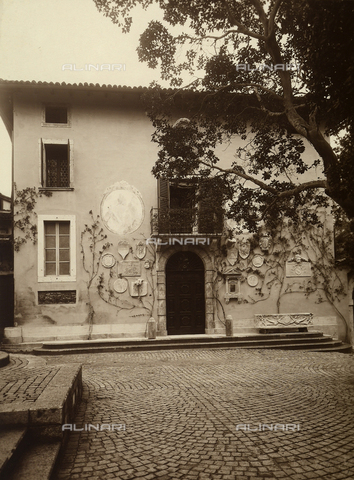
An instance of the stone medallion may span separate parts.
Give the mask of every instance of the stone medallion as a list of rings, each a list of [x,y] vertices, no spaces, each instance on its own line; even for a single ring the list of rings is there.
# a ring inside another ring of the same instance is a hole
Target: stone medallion
[[[114,290],[118,293],[124,293],[127,289],[128,284],[127,280],[123,278],[120,278],[115,281],[113,286]]]
[[[106,268],[111,268],[115,265],[116,261],[116,260],[112,254],[111,253],[107,253],[102,256],[101,261],[102,265]]]
[[[253,265],[257,268],[259,268],[263,265],[264,261],[264,257],[261,255],[255,255],[252,260]]]
[[[247,278],[247,283],[248,281],[249,286],[253,287],[257,286],[258,282],[258,276],[254,274],[249,274]]]

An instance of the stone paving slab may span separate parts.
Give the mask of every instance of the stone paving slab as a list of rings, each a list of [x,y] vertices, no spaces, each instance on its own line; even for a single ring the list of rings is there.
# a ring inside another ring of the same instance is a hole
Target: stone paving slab
[[[65,356],[46,357],[48,366],[76,361],[82,363],[84,387],[83,398],[69,440],[56,480],[83,479],[161,479],[227,480],[278,479],[289,478],[295,480],[318,479],[354,479],[354,356],[337,353],[263,350],[232,350],[186,350]],[[285,425],[296,425],[290,430],[284,430]],[[120,430],[111,426],[122,425]]]
[[[63,423],[67,405],[68,396],[76,381],[81,375],[81,365],[77,363],[47,366],[45,360],[23,355],[11,355],[9,364],[0,370],[0,425],[24,425],[35,426],[53,424],[59,425]]]

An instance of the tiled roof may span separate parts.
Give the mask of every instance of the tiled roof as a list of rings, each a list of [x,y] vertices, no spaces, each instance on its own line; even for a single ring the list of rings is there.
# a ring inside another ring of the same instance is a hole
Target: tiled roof
[[[141,93],[149,90],[149,87],[138,86],[136,87],[132,87],[124,85],[119,85],[103,84],[101,85],[97,83],[76,83],[56,82],[36,81],[14,80],[8,80],[0,79],[0,88],[5,87],[24,87],[35,88],[39,87],[50,88],[62,88],[69,89],[73,88],[78,89],[78,88],[85,89],[97,89],[115,91],[138,93]]]

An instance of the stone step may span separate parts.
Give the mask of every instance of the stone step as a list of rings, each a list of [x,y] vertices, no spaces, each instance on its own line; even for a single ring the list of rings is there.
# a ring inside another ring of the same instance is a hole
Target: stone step
[[[64,346],[68,348],[81,348],[85,346],[93,347],[108,346],[128,346],[135,344],[142,346],[156,344],[162,345],[174,343],[176,344],[180,343],[183,344],[200,342],[207,343],[221,342],[251,341],[257,341],[261,339],[268,339],[266,340],[290,338],[291,339],[297,338],[301,339],[306,338],[315,338],[324,337],[322,332],[312,331],[314,332],[288,332],[265,334],[243,335],[237,335],[230,337],[223,335],[214,335],[210,336],[202,335],[186,335],[161,337],[151,340],[144,338],[119,339],[115,338],[85,340],[53,341],[44,341],[41,348],[46,349],[62,349]]]
[[[5,480],[50,480],[61,448],[61,440],[52,440],[49,442],[42,439],[37,440],[33,435],[28,435],[27,439],[19,445],[14,455],[16,461],[12,463],[6,472]]]
[[[323,351],[329,349],[332,351],[351,351],[350,345],[343,345],[341,341],[337,340],[333,340],[330,336],[326,336],[322,334],[315,336],[314,335],[299,337],[293,337],[286,333],[286,336],[271,338],[262,335],[258,336],[256,340],[251,340],[247,337],[239,338],[229,337],[205,341],[201,339],[184,342],[171,340],[162,342],[157,340],[130,342],[111,342],[103,343],[101,340],[100,343],[84,341],[81,345],[78,341],[71,345],[69,342],[63,342],[60,349],[58,344],[55,348],[49,348],[51,344],[47,344],[45,348],[34,349],[33,353],[37,355],[47,355],[112,352],[148,351],[169,349],[213,348],[266,348],[289,349],[301,349]]]
[[[27,429],[25,426],[21,427],[7,427],[2,426],[0,435],[1,439],[0,444],[0,479],[7,478],[8,471],[15,462],[16,457],[16,453],[18,453],[20,446],[25,440]]]

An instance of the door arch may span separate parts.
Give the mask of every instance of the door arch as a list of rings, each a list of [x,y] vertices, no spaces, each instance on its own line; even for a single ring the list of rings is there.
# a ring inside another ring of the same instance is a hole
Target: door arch
[[[203,262],[199,256],[193,252],[187,251],[182,251],[171,256],[167,262],[166,267],[166,312],[167,334],[172,335],[197,334],[205,333],[205,314],[204,275],[204,266]]]

